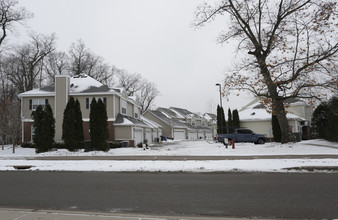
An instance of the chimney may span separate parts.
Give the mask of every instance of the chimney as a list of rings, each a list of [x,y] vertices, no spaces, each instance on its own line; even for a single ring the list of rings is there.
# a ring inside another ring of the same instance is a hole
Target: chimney
[[[69,96],[70,82],[70,77],[66,75],[56,75],[55,78],[55,114],[54,112],[55,118],[55,141],[62,141],[62,132],[63,114],[67,104]]]

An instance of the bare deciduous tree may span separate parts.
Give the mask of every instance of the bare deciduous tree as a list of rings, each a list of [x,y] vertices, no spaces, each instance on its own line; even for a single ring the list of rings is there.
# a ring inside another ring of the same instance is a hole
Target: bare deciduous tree
[[[10,81],[15,85],[19,92],[24,92],[32,89],[37,86],[41,86],[43,78],[42,70],[43,68],[43,60],[47,55],[55,50],[55,35],[48,36],[39,34],[32,34],[31,37],[31,42],[30,42],[18,47],[13,53],[8,56],[6,64],[5,69]]]
[[[17,92],[15,88],[9,81],[6,74],[3,70],[1,63],[0,66],[0,112],[1,110],[0,119],[0,135],[2,143],[2,150],[4,150],[4,144],[6,140],[12,141],[13,145],[13,154],[15,149],[15,145],[19,142],[21,131],[20,105],[20,102],[17,96],[16,97]],[[2,64],[2,60],[0,60],[1,62]]]
[[[127,71],[128,70],[121,69],[119,70],[118,70],[116,75],[117,79],[117,85],[120,87],[124,88],[127,93],[128,96],[135,96],[136,92],[138,92],[142,87],[141,83],[142,81],[143,80],[141,75],[136,73],[132,74]]]
[[[68,74],[69,66],[68,57],[66,53],[62,52],[52,52],[47,56],[43,63],[44,69],[44,71],[49,79],[49,81],[54,82],[56,74],[57,75],[64,74]]]
[[[25,8],[17,8],[16,6],[19,2],[15,0],[0,0],[0,46],[8,35],[8,31],[12,31],[13,29],[13,25],[16,23],[20,23],[32,17],[32,14],[28,12]]]
[[[113,79],[113,73],[110,65],[106,63],[102,57],[98,56],[91,52],[89,48],[87,48],[85,44],[82,40],[78,40],[77,42],[72,44],[69,51],[70,63],[70,73],[73,75],[86,74],[90,76],[104,84],[111,86]]]
[[[159,94],[159,92],[155,84],[151,82],[144,80],[141,85],[141,88],[139,92],[136,96],[137,97],[137,101],[141,107],[141,113],[143,113],[149,109],[153,103],[155,99]]]
[[[88,68],[88,63],[90,51],[85,45],[83,41],[82,40],[78,40],[76,43],[72,43],[72,44],[69,51],[70,63],[70,71],[72,75],[77,75],[82,74],[87,72]]]
[[[229,94],[231,89],[247,90],[259,97],[263,98],[265,104],[271,104],[271,113],[277,116],[282,132],[282,143],[289,142],[289,126],[287,121],[285,108],[283,101],[292,98],[321,99],[337,90],[338,81],[337,76],[337,55],[338,48],[337,39],[337,2],[330,0],[325,1],[299,0],[225,0],[214,6],[206,4],[202,5],[197,9],[195,25],[200,26],[220,15],[228,15],[230,20],[226,31],[220,35],[219,39],[221,43],[234,39],[238,40],[238,52],[246,51],[247,55],[243,54],[245,58],[238,64],[225,81],[225,93]]]
[[[146,111],[151,107],[154,102],[155,98],[159,95],[159,91],[154,83],[150,82],[142,77],[141,74],[134,73],[134,74],[129,73],[128,71],[124,69],[120,69],[114,66],[112,71],[115,78],[116,76],[116,86],[119,87],[123,88],[126,92],[128,96],[135,96],[136,98],[137,103],[140,105],[142,113]]]

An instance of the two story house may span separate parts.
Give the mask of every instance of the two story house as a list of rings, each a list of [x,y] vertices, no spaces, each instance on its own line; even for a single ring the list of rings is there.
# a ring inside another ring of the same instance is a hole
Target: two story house
[[[31,90],[18,95],[21,101],[22,135],[22,141],[27,142],[32,141],[34,133],[33,125],[32,112],[40,105],[44,106],[50,104],[54,114],[55,122],[55,141],[62,141],[62,132],[63,114],[69,98],[72,97],[79,100],[81,108],[83,120],[83,128],[85,140],[90,140],[89,121],[90,105],[93,98],[97,99],[101,98],[105,104],[107,109],[108,125],[110,140],[123,141],[127,141],[130,146],[134,146],[138,143],[144,141],[145,137],[145,131],[154,129],[141,120],[140,108],[133,98],[127,96],[125,92],[121,89],[112,89],[101,83],[91,77],[84,74],[80,74],[72,77],[65,75],[57,75],[55,78],[55,84],[38,89]]]

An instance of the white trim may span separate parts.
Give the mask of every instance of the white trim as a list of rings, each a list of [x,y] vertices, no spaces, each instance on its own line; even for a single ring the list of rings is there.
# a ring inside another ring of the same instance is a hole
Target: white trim
[[[45,93],[30,94],[22,94],[24,93],[18,94],[19,99],[20,98],[27,97],[33,97],[31,98],[38,97],[53,97],[55,96],[55,92],[43,92]]]
[[[65,104],[65,108],[67,105],[69,97],[70,83],[70,77],[68,77],[70,76],[66,77],[66,91]],[[56,87],[55,85],[55,89],[56,91]]]
[[[116,109],[115,110],[116,106],[116,95],[115,94],[112,96],[113,100],[113,116],[116,117],[116,113],[115,115],[116,111],[115,113]],[[114,117],[114,119],[115,119],[115,118]]]
[[[82,118],[82,121],[85,122],[89,122],[90,120],[90,118]],[[108,118],[107,121],[111,121],[113,122],[117,119],[115,118]]]
[[[117,92],[113,91],[101,92],[81,93],[71,92],[68,91],[68,96],[84,96],[101,95],[111,94],[114,95],[118,95]],[[29,94],[23,94],[25,93],[18,94],[18,96],[19,98],[24,97],[43,97],[48,96],[55,97],[55,92],[41,92],[43,93]],[[68,89],[69,91],[69,88]]]
[[[22,129],[21,127],[22,131],[21,129],[22,134],[21,132],[22,139],[22,142],[24,142],[24,126],[23,119],[24,121],[23,112],[23,101],[21,97],[20,100],[20,110],[21,124]]]
[[[31,125],[31,130],[30,135],[31,133],[30,137],[31,135],[30,140],[33,144],[33,127],[35,126]],[[35,133],[35,128],[34,130],[34,135]]]
[[[111,91],[103,92],[92,92],[88,93],[80,92],[72,92],[68,95],[73,96],[87,96],[104,95],[109,94],[113,95],[117,95],[117,92],[113,91],[109,90]]]
[[[34,122],[34,120],[32,119],[23,119],[23,122]]]

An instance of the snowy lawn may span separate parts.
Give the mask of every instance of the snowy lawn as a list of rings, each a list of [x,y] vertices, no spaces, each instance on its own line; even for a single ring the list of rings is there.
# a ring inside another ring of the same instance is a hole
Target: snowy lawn
[[[259,155],[338,155],[338,143],[332,143],[321,140],[313,140],[290,144],[267,143],[263,145],[256,145],[249,143],[236,143],[235,150],[229,146],[227,150],[222,144],[209,141],[200,140],[198,141],[181,141],[165,143],[164,145],[154,146],[147,150],[140,148],[125,148],[113,149],[108,152],[97,152],[99,151],[87,152],[82,151],[73,152],[63,149],[46,153],[36,154],[34,149],[17,147],[14,155],[11,146],[6,146],[4,150],[0,150],[0,170],[14,170],[13,165],[30,165],[34,166],[29,170],[47,170],[70,171],[152,171],[173,172],[177,171],[188,172],[212,172],[235,171],[242,171],[287,172],[282,168],[310,166],[338,166],[338,159],[313,159],[309,158],[291,159],[259,159]],[[169,160],[163,161],[141,160],[137,161],[119,160],[100,160],[39,160],[38,157],[61,156],[61,157],[84,156],[142,156],[147,156],[251,156],[258,156],[258,159],[246,160],[195,160],[181,161]],[[37,159],[29,160],[33,158]]]

